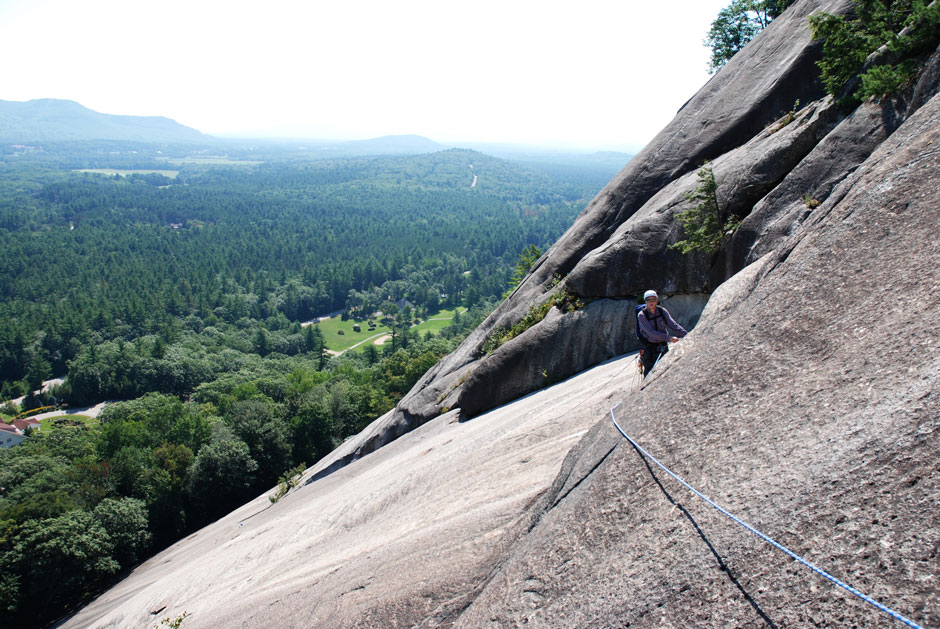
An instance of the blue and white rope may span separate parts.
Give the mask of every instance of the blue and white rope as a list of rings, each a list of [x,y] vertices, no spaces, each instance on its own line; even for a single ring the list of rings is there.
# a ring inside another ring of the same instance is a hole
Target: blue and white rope
[[[637,450],[697,496],[706,502],[728,518],[739,524],[766,542],[780,550],[808,568],[883,612],[910,627],[922,629],[918,624],[831,575],[798,555],[747,523],[738,518],[694,488],[651,455],[630,437],[619,425],[614,415],[614,410],[622,404],[622,401],[610,409],[610,414],[614,425],[623,437],[627,439]]]

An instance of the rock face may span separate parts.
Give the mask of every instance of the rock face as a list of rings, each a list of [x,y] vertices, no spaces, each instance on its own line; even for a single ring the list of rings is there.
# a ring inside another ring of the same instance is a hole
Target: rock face
[[[562,627],[889,626],[893,621],[880,611],[808,571],[696,498],[634,449],[611,425],[610,407],[628,434],[666,465],[725,508],[827,571],[924,626],[940,626],[940,455],[940,343],[934,337],[940,323],[940,185],[940,52],[900,98],[842,111],[819,94],[805,17],[813,10],[843,11],[846,1],[799,0],[713,78],[662,133],[591,204],[502,306],[451,355],[429,371],[400,405],[307,472],[305,484],[268,509],[265,495],[157,556],[66,624],[75,627],[143,626],[155,618],[191,612],[185,626],[515,626]],[[666,247],[679,237],[673,214],[682,210],[702,159],[712,160],[721,202],[747,218],[721,255],[711,259],[680,256]],[[632,347],[632,297],[651,285],[671,296],[666,306],[696,326],[640,385],[631,358],[617,357]],[[481,350],[492,330],[519,322],[531,306],[564,289],[585,303],[570,313],[553,308],[544,319],[488,355]],[[805,105],[782,119],[797,98]]]
[[[821,51],[809,32],[807,16],[816,11],[843,13],[852,6],[851,0],[801,0],[793,5],[726,65],[680,110],[674,120],[587,206],[569,230],[546,252],[511,296],[453,353],[428,372],[394,410],[378,420],[317,467],[325,474],[380,447],[446,410],[459,408],[465,418],[509,401],[611,357],[639,347],[633,335],[632,305],[650,287],[667,296],[664,305],[687,327],[694,324],[714,288],[763,255],[774,250],[814,212],[812,206],[818,204],[938,89],[940,58],[934,54],[918,82],[897,99],[864,104],[850,112],[837,106],[823,92],[815,64]],[[697,170],[706,159],[712,162],[722,209],[743,218],[740,229],[717,256],[683,255],[668,247],[683,236],[675,214],[691,207],[687,197],[698,185]],[[488,355],[484,350],[485,341],[499,328],[511,328],[535,305],[541,304],[562,289],[586,303],[599,300],[605,305],[567,313],[556,311],[512,341]],[[600,329],[595,314],[604,310]]]
[[[630,394],[615,412],[627,433],[702,492],[800,554],[926,627],[940,624],[940,596],[936,581],[940,536],[938,434],[940,427],[940,354],[934,332],[939,323],[940,247],[938,240],[940,96],[936,96],[876,150],[793,235],[717,290],[694,332],[681,342],[640,391]],[[892,619],[803,568],[700,501],[640,455],[604,420],[574,449],[551,491],[542,497],[540,521],[517,545],[491,582],[460,617],[458,626],[734,626],[889,626]]]

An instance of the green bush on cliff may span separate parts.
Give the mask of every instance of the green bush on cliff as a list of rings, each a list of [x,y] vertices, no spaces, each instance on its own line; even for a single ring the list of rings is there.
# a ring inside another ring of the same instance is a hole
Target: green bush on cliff
[[[694,203],[693,207],[675,215],[682,225],[685,238],[669,246],[670,249],[677,249],[684,254],[700,251],[707,253],[714,253],[719,249],[725,237],[733,233],[740,221],[736,216],[725,216],[720,207],[717,196],[717,184],[711,163],[706,161],[697,173],[699,184],[695,191],[686,195],[687,200]]]
[[[521,251],[508,283],[508,290],[501,295],[504,299],[510,295],[526,276],[541,256],[542,252],[540,248],[534,244],[530,244]]]
[[[543,320],[554,305],[564,312],[571,312],[585,307],[585,302],[572,293],[565,287],[551,295],[548,299],[540,304],[532,304],[524,316],[514,325],[510,328],[496,327],[483,344],[483,349],[486,354],[490,354],[503,344],[521,334]]]
[[[287,494],[292,489],[298,485],[306,468],[305,463],[301,463],[283,474],[278,481],[278,487],[275,493],[269,496],[269,500],[272,504],[277,502]]]

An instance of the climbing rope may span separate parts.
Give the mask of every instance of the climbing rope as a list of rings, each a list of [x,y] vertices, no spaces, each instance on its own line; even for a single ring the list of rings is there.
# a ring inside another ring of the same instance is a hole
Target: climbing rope
[[[637,443],[621,428],[614,415],[614,410],[623,404],[619,402],[610,409],[610,415],[613,423],[622,436],[626,439],[644,456],[654,463],[686,488],[724,515],[760,538],[788,555],[811,570],[897,620],[910,627],[922,629],[918,624],[831,575],[777,542],[768,536],[742,520],[738,518],[700,492],[660,462]]]

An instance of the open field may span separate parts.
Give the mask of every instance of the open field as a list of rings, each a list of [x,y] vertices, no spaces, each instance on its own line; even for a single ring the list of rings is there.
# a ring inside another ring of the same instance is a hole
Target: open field
[[[141,169],[105,169],[80,169],[75,172],[92,173],[112,176],[114,175],[127,176],[133,174],[158,174],[170,178],[176,178],[180,174],[178,170]]]
[[[422,334],[429,330],[435,334],[439,333],[443,328],[449,326],[452,322],[455,310],[442,310],[414,327]],[[464,314],[468,310],[463,307],[458,307],[460,314]]]
[[[359,344],[356,350],[363,350],[367,344],[362,342],[371,339],[377,340],[383,336],[392,333],[390,328],[376,321],[376,326],[373,330],[369,330],[367,321],[342,320],[340,316],[330,318],[320,321],[319,325],[324,338],[326,348],[332,352],[342,352],[350,349]],[[450,324],[454,315],[454,310],[442,310],[423,322],[412,327],[422,334],[429,331],[436,335],[442,329]],[[360,325],[360,333],[353,330],[356,324]],[[466,312],[466,308],[459,307],[461,314]]]
[[[166,158],[167,162],[174,165],[190,164],[203,165],[257,165],[265,163],[263,161],[243,160],[233,160],[223,156],[204,156],[200,157]]]
[[[51,417],[46,417],[40,420],[40,432],[47,433],[53,430],[57,427],[57,423],[62,423],[62,419],[71,422],[85,424],[91,426],[99,423],[97,418],[88,415],[76,414],[68,414],[62,413]]]
[[[336,352],[342,352],[371,337],[377,337],[391,332],[390,328],[377,322],[376,328],[370,331],[366,321],[355,321],[351,319],[344,321],[339,316],[321,321],[319,324],[324,340],[327,349]],[[361,332],[355,332],[354,327],[357,323],[360,327]]]

